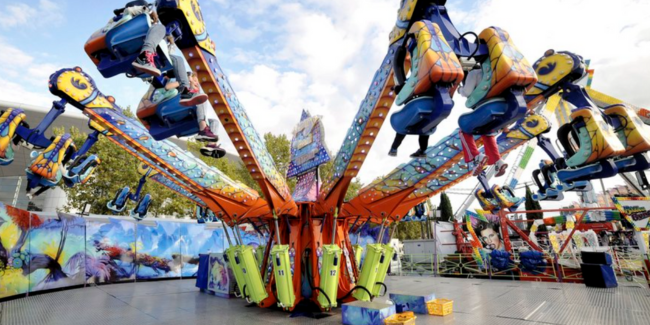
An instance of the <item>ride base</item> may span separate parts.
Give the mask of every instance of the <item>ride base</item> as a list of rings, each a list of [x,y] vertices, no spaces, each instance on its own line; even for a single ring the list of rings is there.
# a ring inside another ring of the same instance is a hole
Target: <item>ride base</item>
[[[314,319],[303,317],[291,318],[286,312],[270,309],[251,310],[243,299],[226,299],[202,293],[195,287],[195,279],[114,284],[75,289],[28,297],[0,303],[2,310],[0,321],[4,325],[29,324],[95,324],[99,322],[109,324],[316,324],[342,324],[342,308],[335,309],[324,318]],[[388,276],[387,283],[389,290],[399,288],[404,291],[427,290],[454,301],[454,313],[448,316],[418,315],[416,324],[517,324],[521,325],[546,324],[646,324],[650,316],[650,298],[647,290],[633,284],[623,283],[616,289],[589,288],[582,284],[446,278],[440,277],[406,277]],[[71,307],[73,303],[74,312],[51,312]],[[382,302],[378,297],[376,303]]]

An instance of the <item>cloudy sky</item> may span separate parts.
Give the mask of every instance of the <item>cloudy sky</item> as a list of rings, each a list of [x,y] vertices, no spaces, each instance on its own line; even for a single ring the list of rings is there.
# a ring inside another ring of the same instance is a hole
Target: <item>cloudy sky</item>
[[[400,0],[202,0],[201,4],[208,31],[216,43],[218,58],[258,131],[288,134],[299,119],[301,108],[324,117],[328,146],[333,152],[337,150],[386,52],[388,35],[394,24]],[[650,107],[650,73],[645,63],[650,62],[650,1],[563,0],[497,0],[489,1],[449,0],[448,6],[451,18],[460,32],[472,30],[476,32],[493,25],[507,30],[522,53],[533,63],[546,49],[569,50],[591,59],[591,67],[596,69],[593,88],[643,107]],[[0,3],[0,99],[46,106],[54,100],[47,90],[47,77],[59,67],[79,66],[92,75],[103,92],[115,96],[119,105],[135,107],[147,87],[143,82],[120,77],[102,79],[83,50],[84,42],[112,16],[112,11],[127,1],[27,0]],[[416,139],[408,138],[395,159],[386,155],[394,133],[386,122],[359,175],[365,184],[409,159],[408,155],[417,148]],[[464,105],[464,100],[456,96],[454,111],[431,139],[431,145],[456,128],[458,116],[469,111]],[[224,147],[234,151],[225,134],[221,132]],[[473,183],[465,181],[459,188],[470,188]],[[621,183],[620,179],[611,179],[606,185]],[[545,157],[538,151],[532,161]]]

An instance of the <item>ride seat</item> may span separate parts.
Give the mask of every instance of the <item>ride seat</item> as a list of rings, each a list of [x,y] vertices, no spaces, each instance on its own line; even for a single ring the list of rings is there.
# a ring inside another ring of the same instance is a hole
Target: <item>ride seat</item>
[[[623,104],[616,104],[604,108],[604,113],[612,119],[619,119],[621,126],[616,131],[619,140],[625,147],[625,151],[623,155],[628,156],[645,152],[650,150],[650,131],[635,111]]]
[[[445,83],[457,87],[464,78],[464,74],[459,60],[447,42],[438,25],[427,20],[422,20],[414,23],[409,32],[414,38],[414,47],[411,53],[411,72],[402,89],[399,93],[396,99],[396,104],[401,105],[415,96],[420,95],[424,95],[438,83]]]
[[[147,34],[152,25],[152,21],[148,14],[140,14],[107,30],[103,29],[93,34],[84,47],[86,52],[97,66],[98,70],[106,79],[125,72],[128,76],[144,77],[148,77],[148,75],[140,73],[132,67],[132,62],[136,59],[140,52]],[[157,47],[156,54],[156,64],[162,72],[172,69],[172,63],[168,51],[168,47],[164,38]]]
[[[396,99],[396,105],[406,104],[402,109],[391,116],[391,124],[397,133],[406,134],[425,134],[429,135],[435,132],[437,125],[449,115],[453,106],[451,95],[463,79],[464,74],[459,60],[445,39],[438,25],[427,20],[422,20],[413,24],[403,45],[397,50],[393,64],[397,83],[401,87]],[[407,46],[411,58],[410,67],[410,74],[407,79],[405,71],[408,67],[407,52]]]
[[[188,136],[196,134],[199,130],[196,110],[197,106],[184,106],[180,105],[180,93],[173,97],[158,103],[151,102],[150,97],[145,95],[146,100],[142,101],[136,112],[136,116],[149,131],[153,138],[157,140],[161,140],[175,135],[179,137],[184,136]],[[146,102],[150,104],[143,104]]]
[[[12,143],[17,130],[20,125],[26,117],[25,113],[20,109],[9,108],[4,112],[0,114],[0,165],[6,165],[11,164],[14,160],[15,153]]]
[[[479,39],[488,45],[489,59],[482,63],[482,79],[468,97],[466,103],[467,107],[474,109],[473,112],[463,114],[459,119],[459,126],[464,133],[485,135],[494,133],[520,119],[524,117],[527,111],[527,105],[522,95],[537,82],[537,77],[532,67],[514,45],[508,33],[497,27],[490,27],[481,32]]]
[[[483,77],[475,89],[467,99],[466,106],[470,108],[474,108],[483,101],[499,96],[508,89],[515,87],[527,90],[534,86],[537,81],[537,77],[532,67],[529,63],[516,47],[507,32],[498,27],[488,27],[479,34],[479,39],[487,44],[489,53],[489,62],[484,62],[482,66]]]
[[[486,191],[482,188],[480,188],[475,191],[474,195],[478,199],[482,209],[486,211],[498,211],[499,209],[499,202],[494,197],[490,197],[490,193],[486,193]]]
[[[71,145],[74,146],[73,142],[69,134],[65,134],[62,136],[57,136],[45,150],[39,154],[33,151],[32,156],[35,156],[27,172],[42,178],[41,185],[54,186],[62,179],[62,168],[68,149]]]
[[[137,116],[141,121],[153,116],[156,115],[158,104],[152,104],[147,106],[143,105],[139,107],[136,113]]]
[[[566,166],[573,167],[581,166],[595,162],[599,160],[614,157],[625,153],[625,148],[619,140],[614,132],[613,128],[604,120],[602,115],[599,110],[595,110],[590,107],[583,108],[574,110],[571,114],[572,123],[568,124],[571,128],[563,126],[558,131],[558,137],[567,152]],[[576,139],[579,144],[577,152],[573,150],[571,144],[567,141],[570,134]]]

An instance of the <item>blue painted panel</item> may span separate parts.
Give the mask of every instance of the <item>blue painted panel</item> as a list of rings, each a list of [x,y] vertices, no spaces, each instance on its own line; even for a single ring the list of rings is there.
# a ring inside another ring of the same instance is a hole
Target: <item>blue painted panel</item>
[[[391,305],[383,303],[375,302],[353,301],[355,302],[346,303],[342,305],[342,323],[348,325],[383,325],[386,318],[396,313],[395,305]]]
[[[400,313],[408,311],[411,311],[418,314],[428,314],[426,303],[427,302],[435,299],[435,294],[432,293],[419,295],[417,294],[407,294],[391,293],[389,296],[391,300],[395,303],[396,311]]]

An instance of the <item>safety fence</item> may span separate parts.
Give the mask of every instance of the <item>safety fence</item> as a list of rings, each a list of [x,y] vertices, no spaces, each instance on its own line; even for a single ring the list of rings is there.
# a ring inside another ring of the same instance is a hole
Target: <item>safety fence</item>
[[[222,229],[212,228],[200,224],[177,221],[162,221],[146,220],[139,223],[123,218],[85,217],[63,213],[51,214],[29,212],[0,203],[0,300],[34,293],[86,285],[160,279],[173,279],[197,276],[199,254],[223,251],[226,244]],[[258,240],[254,233],[246,233],[245,239]]]
[[[393,274],[438,276],[559,282],[584,282],[581,270],[581,250],[606,251],[612,256],[614,270],[620,281],[636,282],[645,286],[650,285],[649,277],[650,263],[647,231],[629,231],[621,224],[622,218],[612,218],[619,211],[614,207],[581,207],[575,208],[510,212],[503,210],[496,214],[473,216],[469,214],[465,220],[453,224],[453,230],[447,229],[440,232],[452,233],[456,242],[435,242],[433,254],[408,254],[400,256],[399,263],[394,263]],[[527,220],[518,218],[531,213],[559,213],[560,217]],[[457,252],[453,254],[439,254],[449,248],[444,245],[453,245]],[[491,240],[486,239],[489,234],[496,234]],[[490,246],[499,247],[499,249],[480,248]]]
[[[492,266],[492,257],[488,254],[478,258],[472,253],[459,253],[436,256],[436,254],[404,254],[399,257],[399,263],[393,264],[390,274],[408,276],[435,276],[450,277],[496,279],[574,283],[582,283],[583,279],[580,267],[581,259],[579,254],[565,253],[558,255],[551,253],[543,253],[544,264],[537,265],[535,269],[528,269],[521,265],[521,254],[516,252],[511,255],[511,262],[506,266],[498,269]],[[632,247],[617,247],[610,250],[613,260],[613,268],[620,281],[633,282],[650,287],[648,278],[649,256],[640,253]]]

